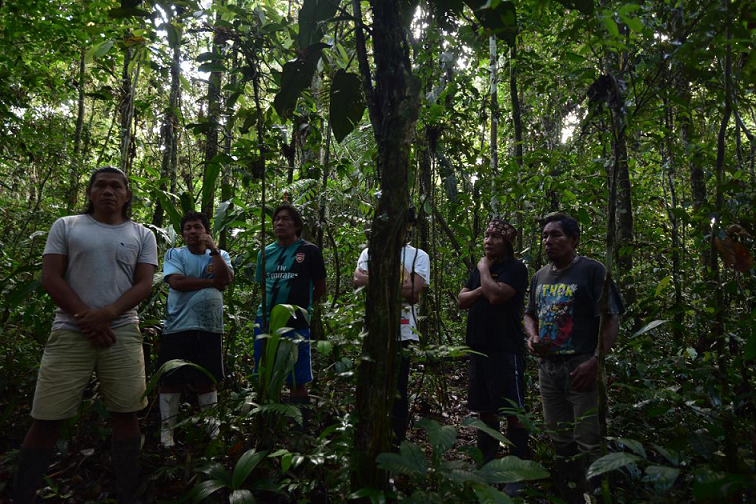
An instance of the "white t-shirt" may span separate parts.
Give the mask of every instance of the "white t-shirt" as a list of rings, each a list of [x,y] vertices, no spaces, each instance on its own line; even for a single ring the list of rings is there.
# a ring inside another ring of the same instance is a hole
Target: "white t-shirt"
[[[426,287],[430,284],[429,280],[430,276],[430,268],[429,257],[427,253],[410,245],[406,245],[401,249],[401,254],[403,266],[402,273],[402,279],[411,274],[415,273],[424,280]],[[417,330],[416,313],[417,305],[411,305],[408,303],[403,303],[401,322],[401,340],[419,340]],[[365,248],[360,254],[357,265],[362,270],[368,271],[368,248]]]
[[[54,254],[67,256],[68,260],[64,279],[85,305],[94,308],[102,308],[113,303],[134,284],[134,274],[137,263],[158,265],[156,241],[152,232],[143,226],[130,220],[118,225],[110,225],[99,222],[87,214],[58,218],[50,229],[43,255]],[[74,316],[58,308],[52,329],[80,330]],[[139,323],[136,307],[119,316],[110,323],[112,328]]]

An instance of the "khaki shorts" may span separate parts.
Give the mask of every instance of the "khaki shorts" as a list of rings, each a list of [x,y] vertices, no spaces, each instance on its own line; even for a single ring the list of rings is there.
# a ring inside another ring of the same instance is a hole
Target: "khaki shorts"
[[[109,412],[128,413],[142,410],[147,404],[147,400],[143,397],[146,387],[142,336],[137,325],[132,324],[114,328],[116,343],[107,349],[95,348],[83,333],[77,331],[61,330],[52,331],[44,351],[38,376],[31,416],[39,420],[61,420],[75,416],[82,400],[83,393],[95,371],[100,383],[99,389]]]

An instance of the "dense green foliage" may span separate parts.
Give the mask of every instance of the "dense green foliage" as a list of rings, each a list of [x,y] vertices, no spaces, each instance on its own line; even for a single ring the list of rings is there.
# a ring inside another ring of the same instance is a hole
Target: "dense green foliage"
[[[422,221],[410,239],[431,254],[433,279],[422,300],[422,344],[412,362],[413,431],[400,453],[384,456],[381,468],[397,473],[396,496],[415,500],[507,502],[491,484],[530,479],[530,496],[550,495],[554,454],[542,425],[533,360],[528,374],[529,404],[522,418],[534,429],[534,464],[519,468],[510,458],[476,471],[468,440],[471,427],[441,426],[457,419],[464,390],[459,390],[465,314],[456,308],[456,295],[481,252],[483,226],[491,214],[502,214],[521,230],[517,253],[533,272],[543,263],[538,220],[555,209],[573,214],[582,226],[579,252],[610,264],[628,306],[613,354],[607,356],[610,452],[592,472],[612,474],[612,493],[619,502],[749,501],[756,495],[756,341],[755,276],[751,258],[756,230],[756,4],[745,1],[688,2],[611,0],[407,1],[403,2],[413,69],[423,86],[409,180],[402,180]],[[89,171],[105,163],[126,168],[134,193],[133,217],[157,233],[160,255],[179,242],[178,219],[186,209],[213,208],[213,230],[234,259],[235,281],[226,292],[225,381],[221,437],[209,443],[197,417],[185,416],[177,431],[185,446],[172,458],[158,451],[158,418],[152,406],[143,415],[147,494],[160,500],[225,494],[237,500],[338,502],[378,494],[370,489],[350,488],[349,463],[353,436],[355,369],[359,362],[364,294],[351,292],[351,276],[381,189],[375,163],[377,149],[366,108],[351,2],[260,0],[144,2],[0,0],[0,347],[4,353],[0,376],[0,448],[8,471],[26,426],[39,360],[52,322],[54,305],[40,287],[41,252],[53,220],[81,210]],[[265,380],[252,377],[252,329],[261,291],[253,279],[258,250],[273,237],[262,239],[263,219],[285,197],[304,210],[306,238],[322,246],[328,269],[328,294],[316,314],[314,425],[308,435],[291,435],[302,413],[280,400],[282,370],[272,370]],[[108,436],[107,415],[93,388],[59,444],[64,461],[46,494],[94,500],[103,491],[102,477],[84,481],[72,467],[92,471]],[[139,307],[152,363],[167,292],[158,275],[151,297]],[[170,107],[173,62],[179,93],[175,108]],[[370,50],[371,11],[363,1]],[[490,93],[492,67],[497,70],[497,94]],[[521,156],[516,148],[516,124],[521,124]],[[175,156],[170,157],[169,129],[175,133]]]

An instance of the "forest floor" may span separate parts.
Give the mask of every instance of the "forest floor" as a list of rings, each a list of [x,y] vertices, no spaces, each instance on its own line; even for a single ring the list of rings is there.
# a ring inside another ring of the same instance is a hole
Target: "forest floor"
[[[47,503],[75,503],[91,501],[101,502],[111,498],[114,484],[110,458],[110,430],[102,401],[96,399],[96,385],[86,391],[81,417],[91,421],[71,422],[71,428],[60,437],[70,440],[58,444],[59,451],[48,471],[42,496]],[[177,429],[177,444],[173,450],[165,450],[159,443],[160,418],[156,398],[152,396],[149,406],[140,415],[144,443],[140,461],[143,481],[141,490],[146,502],[172,502],[181,500],[200,480],[195,463],[201,459],[217,461],[229,467],[251,444],[238,429],[225,434],[238,441],[230,447],[224,443],[209,443],[201,429],[188,426],[183,430]],[[457,359],[434,365],[413,364],[410,384],[411,404],[411,417],[408,440],[422,447],[427,454],[431,452],[425,430],[414,425],[421,419],[430,419],[457,428],[456,445],[443,456],[448,460],[471,460],[461,447],[476,444],[475,428],[461,426],[462,421],[472,415],[466,406],[467,390],[467,361]],[[18,448],[31,421],[28,404],[12,412],[11,430],[4,433],[0,458],[0,503],[12,475]],[[181,414],[187,418],[196,409],[194,394],[185,394]],[[409,494],[413,490],[406,479],[397,478],[397,488]],[[291,450],[293,435],[286,440],[278,440]],[[537,397],[528,397],[530,408],[537,406]],[[310,438],[318,437],[317,426],[311,426]],[[311,494],[311,502],[329,502],[328,498],[316,498]],[[323,428],[330,421],[318,414]],[[275,502],[293,502],[285,498],[276,497]],[[353,394],[354,390],[342,390],[342,394]],[[499,456],[506,456],[505,450],[500,450]],[[535,388],[529,384],[531,395]]]

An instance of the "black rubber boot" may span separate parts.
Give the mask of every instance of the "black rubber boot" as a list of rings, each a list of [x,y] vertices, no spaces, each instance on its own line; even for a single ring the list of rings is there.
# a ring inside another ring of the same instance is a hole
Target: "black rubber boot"
[[[17,466],[12,487],[13,502],[17,504],[30,504],[35,501],[36,493],[41,486],[46,472],[54,452],[54,448],[21,448],[17,461]]]
[[[129,504],[135,502],[135,496],[140,483],[139,478],[139,458],[141,441],[141,437],[118,441],[112,440],[112,459],[116,482],[116,496],[119,504]]]
[[[498,452],[500,442],[491,436],[480,430],[477,430],[477,446],[481,451],[483,455],[482,461],[482,465],[484,465],[495,458]],[[497,431],[500,429],[500,424],[499,420],[494,422],[485,422],[487,426]]]
[[[510,448],[510,454],[518,457],[524,460],[530,458],[530,452],[528,444],[529,438],[529,433],[527,429],[523,428],[511,428],[507,434],[508,439],[512,442],[514,446]]]

